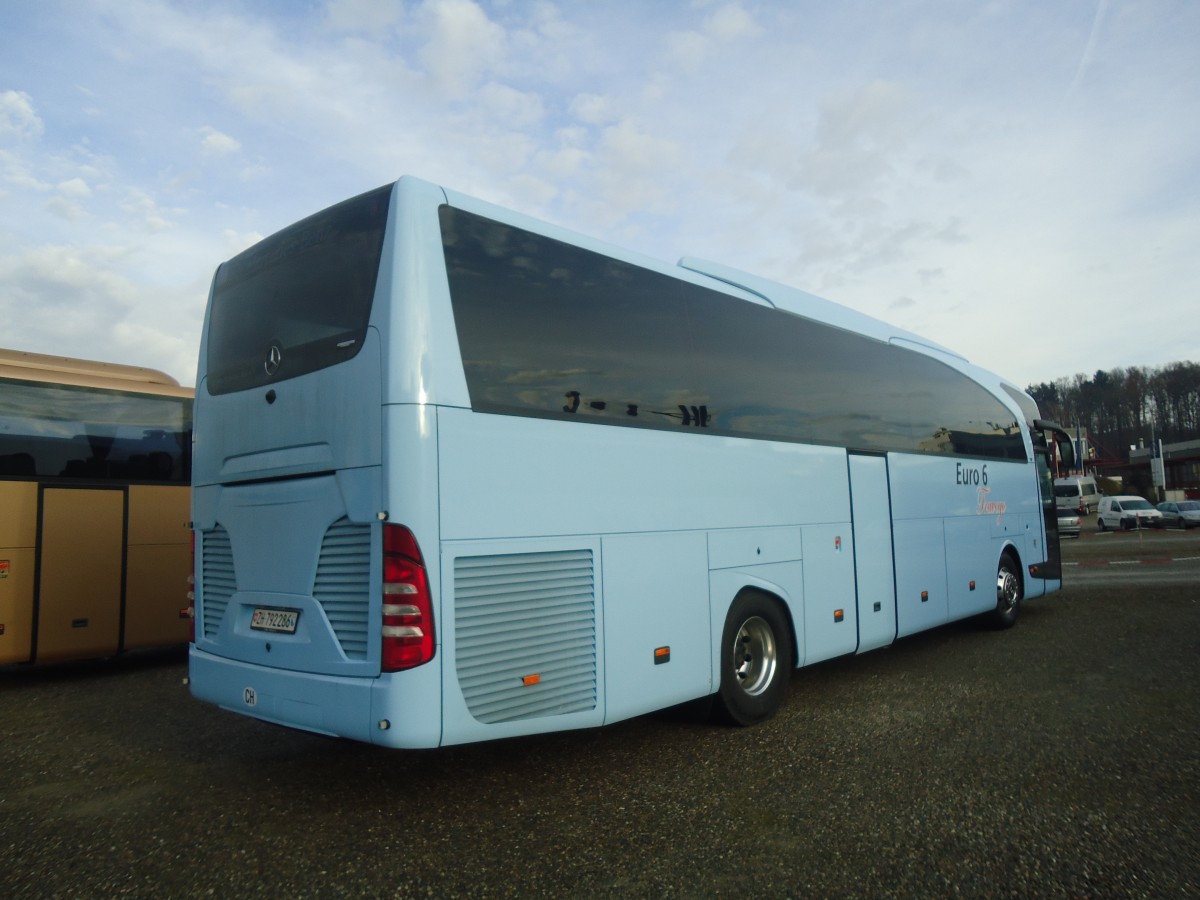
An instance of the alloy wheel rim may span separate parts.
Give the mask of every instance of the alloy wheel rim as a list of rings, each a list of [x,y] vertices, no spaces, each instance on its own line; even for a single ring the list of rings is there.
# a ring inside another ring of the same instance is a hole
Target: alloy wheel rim
[[[737,683],[744,692],[752,696],[758,696],[766,690],[773,680],[778,663],[778,650],[773,630],[762,617],[754,616],[742,623],[735,636],[732,649],[733,668]]]
[[[998,573],[997,584],[997,592],[999,608],[1004,613],[1010,612],[1016,607],[1019,596],[1019,587],[1016,575],[1003,566]]]

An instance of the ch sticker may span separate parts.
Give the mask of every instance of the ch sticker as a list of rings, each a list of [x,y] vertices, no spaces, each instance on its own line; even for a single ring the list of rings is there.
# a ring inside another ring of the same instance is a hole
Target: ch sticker
[[[249,707],[255,707],[257,704],[257,695],[256,690],[252,687],[246,687],[243,691],[243,700],[245,705]]]

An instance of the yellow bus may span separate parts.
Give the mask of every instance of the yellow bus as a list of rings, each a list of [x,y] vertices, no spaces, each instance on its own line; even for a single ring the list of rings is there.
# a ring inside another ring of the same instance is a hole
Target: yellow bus
[[[0,349],[0,665],[107,657],[130,649],[186,643],[191,628],[186,594],[190,567],[189,497],[193,391],[162,372],[144,368]]]

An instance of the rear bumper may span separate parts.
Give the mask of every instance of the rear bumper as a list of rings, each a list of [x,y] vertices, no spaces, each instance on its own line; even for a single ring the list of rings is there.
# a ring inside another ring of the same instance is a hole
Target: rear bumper
[[[269,668],[216,656],[193,647],[189,651],[189,685],[193,697],[233,712],[283,726],[392,747],[422,748],[439,746],[441,734],[438,692],[427,685],[414,685],[424,700],[412,706],[430,707],[422,711],[410,708],[400,715],[394,674],[370,678],[320,675]],[[437,675],[433,665],[412,670],[420,681]]]

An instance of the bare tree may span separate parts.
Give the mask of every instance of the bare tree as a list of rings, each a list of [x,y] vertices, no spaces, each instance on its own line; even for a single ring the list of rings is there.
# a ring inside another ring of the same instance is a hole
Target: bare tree
[[[1132,367],[1127,369],[1098,370],[1091,376],[1081,374],[1031,386],[1027,390],[1038,403],[1043,415],[1069,427],[1078,426],[1087,429],[1094,443],[1110,456],[1127,457],[1128,448],[1156,437],[1171,442],[1200,439],[1200,363],[1178,362],[1159,368]]]

